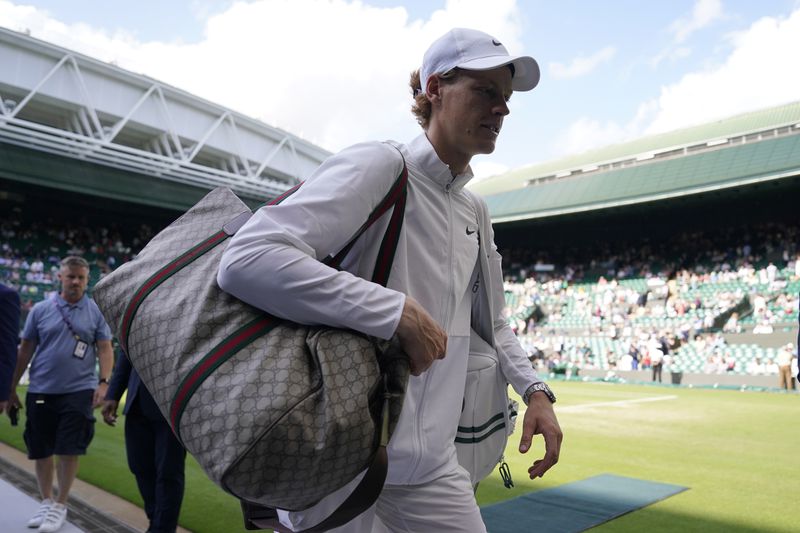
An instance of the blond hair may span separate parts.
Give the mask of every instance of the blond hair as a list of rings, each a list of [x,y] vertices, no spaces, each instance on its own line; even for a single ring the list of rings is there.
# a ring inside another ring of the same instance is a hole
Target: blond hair
[[[421,84],[419,68],[411,73],[409,83],[414,101],[412,105],[411,110],[420,126],[425,130],[427,130],[430,120],[432,112],[432,106]],[[439,79],[444,83],[449,83],[455,81],[459,69],[455,68],[445,73],[438,74]]]
[[[89,269],[90,267],[89,263],[83,258],[78,256],[67,256],[61,260],[60,265],[63,268],[73,268],[80,267],[84,268]]]

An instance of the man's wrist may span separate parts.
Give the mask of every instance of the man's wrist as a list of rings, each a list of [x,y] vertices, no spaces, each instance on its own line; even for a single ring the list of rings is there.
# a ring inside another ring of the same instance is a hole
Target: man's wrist
[[[526,390],[522,398],[525,405],[528,405],[531,397],[534,393],[539,392],[543,393],[548,399],[551,403],[555,403],[556,399],[555,395],[547,384],[543,382],[537,382],[530,385]]]
[[[109,383],[109,379],[107,378],[100,378],[98,382],[99,385],[105,384],[106,385],[110,384]]]

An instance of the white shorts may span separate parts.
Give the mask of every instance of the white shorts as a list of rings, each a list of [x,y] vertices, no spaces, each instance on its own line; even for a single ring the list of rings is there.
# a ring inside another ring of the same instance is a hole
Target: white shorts
[[[453,471],[427,483],[416,485],[385,485],[375,505],[347,524],[330,531],[330,533],[482,533],[486,532],[467,472],[463,468],[459,467]],[[314,523],[319,523],[319,518],[311,521],[305,521],[304,527],[308,527]],[[295,526],[301,525],[295,522]]]

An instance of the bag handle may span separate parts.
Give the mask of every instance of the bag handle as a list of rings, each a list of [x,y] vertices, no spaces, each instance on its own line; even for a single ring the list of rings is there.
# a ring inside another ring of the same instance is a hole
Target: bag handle
[[[348,523],[359,515],[372,505],[380,493],[383,486],[388,468],[388,457],[386,449],[382,444],[377,450],[370,465],[362,479],[345,501],[330,515],[321,522],[298,533],[321,533]],[[280,522],[277,512],[274,508],[265,507],[242,500],[241,505],[244,518],[244,527],[249,530],[272,529],[277,533],[295,533]]]
[[[391,269],[404,217],[405,205],[407,197],[408,170],[403,159],[403,169],[384,198],[375,208],[367,219],[343,248],[333,256],[329,256],[322,261],[326,265],[339,269],[342,262],[363,233],[392,208],[392,215],[381,244],[377,258],[372,281],[385,286]]]

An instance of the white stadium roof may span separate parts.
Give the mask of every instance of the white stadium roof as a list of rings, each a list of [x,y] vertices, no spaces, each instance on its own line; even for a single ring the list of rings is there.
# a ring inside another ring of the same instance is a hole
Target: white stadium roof
[[[254,198],[272,198],[306,177],[330,154],[323,149],[289,133],[152,79],[10,30],[0,29],[0,142],[89,162],[126,171],[207,189],[224,185],[243,195]]]

